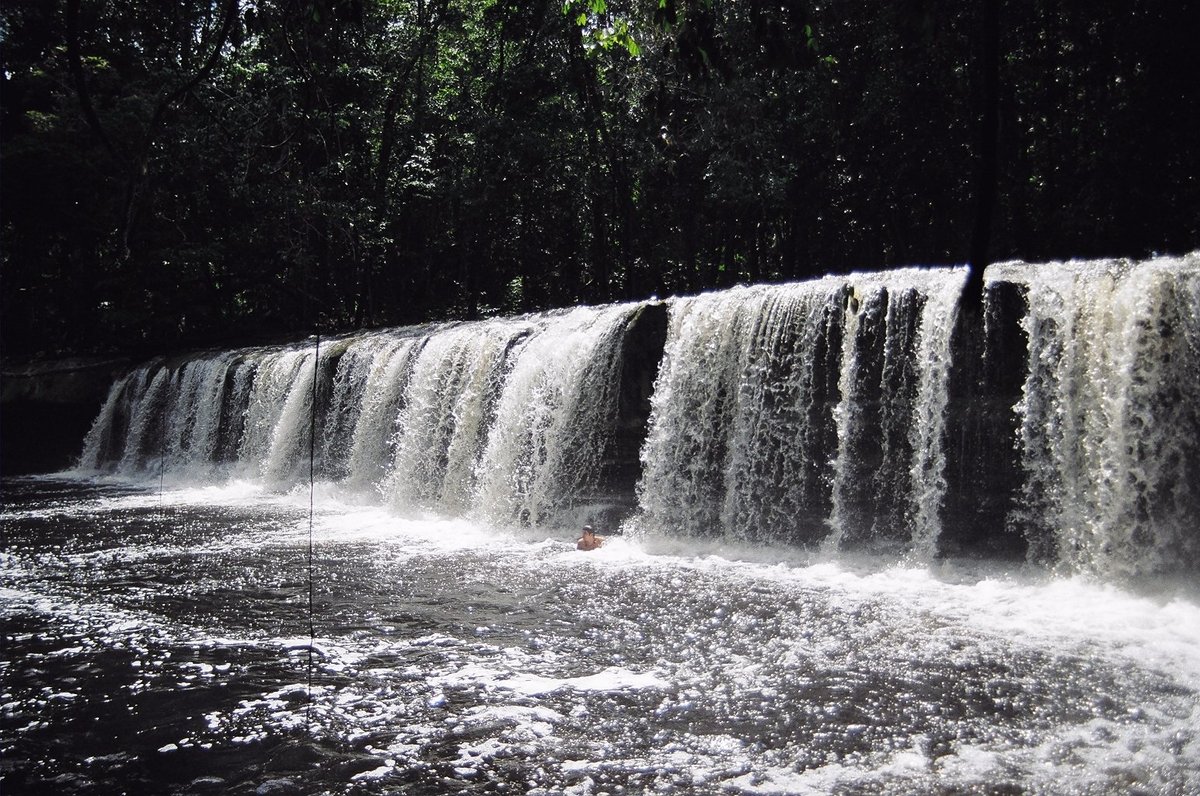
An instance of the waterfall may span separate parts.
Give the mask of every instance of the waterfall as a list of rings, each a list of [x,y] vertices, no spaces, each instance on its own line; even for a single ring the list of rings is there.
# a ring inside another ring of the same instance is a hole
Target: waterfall
[[[948,392],[952,361],[951,339],[957,319],[958,301],[962,291],[962,283],[954,279],[944,279],[928,286],[920,323],[920,335],[915,347],[915,362],[919,364],[919,375],[913,414],[908,427],[909,445],[913,453],[910,462],[909,476],[912,489],[910,500],[912,529],[911,546],[915,558],[926,560],[934,557],[942,528],[940,514],[947,485],[945,474],[946,459],[945,440]]]
[[[638,488],[642,527],[675,533],[734,536],[752,541],[789,536],[804,541],[819,533],[826,512],[821,463],[828,457],[830,431],[821,411],[830,393],[822,350],[835,345],[844,292],[840,282],[830,280],[777,287],[740,288],[671,302],[667,344],[653,394],[649,434],[642,452],[643,476]]]
[[[469,508],[476,460],[482,448],[488,418],[509,365],[510,351],[533,331],[528,320],[503,320],[458,326],[432,335],[426,342],[416,360],[405,393],[404,406],[396,422],[396,455],[385,490],[391,503],[399,509],[430,509],[461,513]]]
[[[143,391],[149,370],[144,366],[132,371],[114,382],[102,407],[85,438],[81,455],[77,463],[78,468],[85,471],[95,471],[103,469],[110,463],[120,459],[124,449],[126,428],[132,404]]]
[[[832,550],[852,541],[901,541],[921,555],[931,555],[939,533],[939,506],[944,489],[942,443],[950,340],[964,269],[906,269],[793,284],[736,289],[673,301],[665,355],[655,388],[650,432],[643,453],[644,471],[639,493],[643,526],[678,533],[805,543],[821,542]]]
[[[1068,570],[1120,576],[1171,569],[1200,562],[1200,375],[1200,256],[1161,258],[1141,263],[1111,261],[997,265],[987,269],[988,282],[1010,282],[1024,287],[1028,310],[1021,324],[1028,338],[1028,372],[1016,410],[1019,420],[1018,444],[1025,477],[1018,510],[1009,519],[1030,541],[1030,558]]]
[[[163,420],[170,423],[163,428],[166,461],[171,468],[205,466],[215,460],[219,439],[218,435],[227,374],[237,354],[232,352],[217,355],[209,359],[188,361],[176,375],[177,383],[172,386],[170,398],[171,404],[164,408]]]
[[[391,503],[399,508],[475,513],[495,522],[541,523],[584,498],[597,486],[606,444],[613,435],[619,383],[621,332],[637,305],[619,305],[459,326],[431,335],[415,357],[396,423],[394,465],[383,487]]]
[[[411,369],[425,338],[402,338],[396,339],[382,339],[370,347],[368,370],[356,412],[357,418],[350,437],[351,441],[347,466],[347,481],[360,491],[369,490],[383,479],[389,462],[393,459],[394,436],[392,426],[402,407],[401,400],[411,374]]]
[[[985,325],[957,311],[966,269],[900,269],[776,285],[745,286],[693,296],[423,327],[378,330],[314,341],[154,359],[115,382],[82,446],[79,469],[145,477],[164,469],[193,479],[252,478],[270,489],[287,489],[306,479],[310,443],[318,475],[357,500],[379,502],[398,512],[464,516],[495,525],[563,526],[591,520],[637,533],[800,545],[830,553],[861,547],[924,562],[954,551],[1010,551],[1057,570],[1121,577],[1200,565],[1200,255],[1135,262],[1004,263],[986,270]]]
[[[125,471],[141,471],[148,463],[161,461],[161,439],[164,434],[163,425],[164,407],[173,373],[165,368],[158,368],[148,379],[148,384],[143,392],[135,394],[130,414],[130,420],[120,468]]]
[[[293,346],[255,348],[204,354],[178,361],[153,360],[115,383],[89,434],[79,461],[80,469],[114,471],[133,476],[157,473],[160,466],[199,479],[228,475],[256,479],[271,489],[285,489],[306,478],[310,441],[318,475],[400,510],[474,515],[496,523],[545,524],[592,501],[603,501],[605,456],[616,430],[624,332],[641,305],[629,304],[426,328],[387,330]],[[320,422],[315,441],[310,439],[314,397]]]
[[[499,400],[487,443],[477,463],[478,505],[482,513],[494,522],[518,518],[535,524],[558,513],[567,503],[594,498],[607,447],[615,430],[620,375],[622,334],[631,314],[630,306],[618,306],[596,311],[579,309],[554,319],[538,333],[530,335],[514,354],[512,366]]]

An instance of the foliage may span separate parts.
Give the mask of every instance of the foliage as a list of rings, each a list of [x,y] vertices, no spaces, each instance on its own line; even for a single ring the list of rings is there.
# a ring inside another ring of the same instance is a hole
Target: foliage
[[[209,344],[256,336],[468,317],[894,265],[964,262],[971,248],[986,111],[997,111],[997,189],[990,248],[992,258],[1130,255],[1200,246],[1200,155],[1194,141],[1200,100],[1189,62],[1199,23],[1183,4],[1008,1],[999,5],[999,94],[988,95],[979,44],[988,20],[974,4],[911,0],[896,4],[720,3],[708,0],[495,0],[12,0],[2,8],[2,334],[6,356]]]

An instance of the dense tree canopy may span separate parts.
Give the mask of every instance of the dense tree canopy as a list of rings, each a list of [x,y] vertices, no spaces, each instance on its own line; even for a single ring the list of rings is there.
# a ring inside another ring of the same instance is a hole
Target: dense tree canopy
[[[8,0],[0,14],[3,35],[2,196],[3,338],[6,356],[196,345],[264,335],[436,320],[696,290],[746,281],[790,279],[834,271],[1018,257],[1036,259],[1178,251],[1200,247],[1200,88],[1193,76],[1200,17],[1190,2],[1026,0],[864,2],[657,0]]]

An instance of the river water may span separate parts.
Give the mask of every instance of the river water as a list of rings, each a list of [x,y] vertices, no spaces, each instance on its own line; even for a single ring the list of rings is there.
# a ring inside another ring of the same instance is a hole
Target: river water
[[[238,481],[205,487],[129,479],[63,476],[5,481],[0,596],[3,637],[0,751],[4,793],[440,793],[631,794],[1200,793],[1200,603],[1194,586],[1160,577],[1117,587],[1081,576],[1051,575],[1030,564],[942,559],[930,563],[690,538],[612,536],[600,551],[577,552],[572,527],[512,529],[353,505],[328,483],[315,485],[309,569],[309,486],[278,494]]]

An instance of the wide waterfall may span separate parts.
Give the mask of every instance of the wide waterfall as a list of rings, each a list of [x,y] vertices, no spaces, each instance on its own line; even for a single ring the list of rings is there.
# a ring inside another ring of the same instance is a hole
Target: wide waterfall
[[[427,329],[409,328],[288,345],[156,360],[143,365],[115,384],[84,446],[79,467],[133,475],[169,472],[191,478],[232,477],[258,479],[274,489],[286,489],[313,475],[340,482],[370,500],[382,501],[401,512],[467,513],[497,522],[538,523],[569,506],[596,499],[609,445],[616,432],[624,330],[642,309],[637,305],[622,305]]]
[[[968,525],[1017,539],[1031,560],[1067,571],[1130,574],[1196,567],[1200,553],[1200,258],[1195,255],[1138,262],[1008,263],[991,267],[981,329],[957,310],[966,269],[910,269],[732,289],[693,296],[430,327],[393,329],[294,344],[154,360],[116,382],[83,447],[81,470],[208,479],[247,478],[284,491],[314,475],[365,501],[402,513],[466,516],[503,525],[555,526],[595,519],[637,535],[700,537],[796,545],[826,552],[865,547],[928,562],[949,549],[989,548]],[[1000,367],[1016,393],[993,390],[985,374]]]

